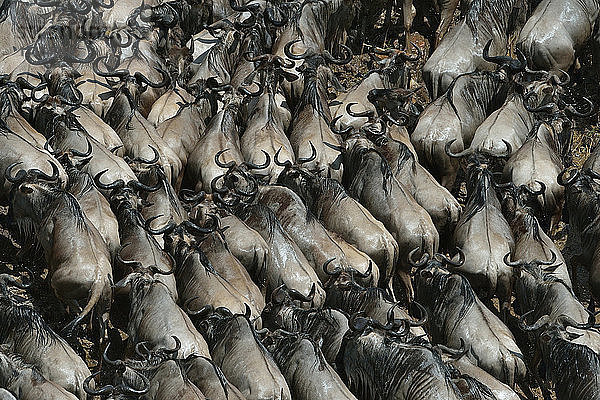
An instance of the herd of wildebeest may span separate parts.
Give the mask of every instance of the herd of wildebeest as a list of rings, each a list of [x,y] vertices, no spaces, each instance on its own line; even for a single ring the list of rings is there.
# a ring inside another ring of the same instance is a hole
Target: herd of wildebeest
[[[460,0],[376,1],[340,0],[1,0],[0,10],[0,203],[9,210],[5,219],[22,257],[44,253],[45,265],[0,266],[0,399],[321,400],[502,400],[543,397],[565,400],[600,400],[600,334],[594,301],[600,298],[600,148],[581,166],[573,163],[572,127],[580,121],[594,121],[597,106],[583,92],[580,78],[582,49],[591,49],[592,67],[600,65],[599,0]],[[353,77],[359,83],[345,88],[335,71],[349,67],[358,53],[368,55],[368,72]],[[56,299],[57,311],[41,311],[40,289]],[[370,44],[366,39],[385,35],[401,49]],[[68,322],[59,326],[52,318],[68,315]],[[416,29],[425,42],[410,42]],[[564,250],[555,244],[567,235]]]

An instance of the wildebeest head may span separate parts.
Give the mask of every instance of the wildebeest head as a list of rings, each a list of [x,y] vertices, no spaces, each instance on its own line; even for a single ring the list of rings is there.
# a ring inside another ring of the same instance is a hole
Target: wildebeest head
[[[106,55],[95,59],[93,63],[93,70],[95,74],[107,78],[118,78],[118,82],[109,81],[115,89],[111,90],[107,95],[108,97],[113,96],[117,97],[120,94],[125,95],[129,103],[129,108],[137,108],[141,95],[148,87],[157,88],[162,88],[168,86],[171,82],[171,78],[168,72],[158,67],[153,68],[160,73],[162,77],[161,81],[157,82],[152,82],[139,71],[131,75],[129,71],[124,69],[106,72],[101,70],[100,63],[107,59]]]
[[[29,218],[39,222],[48,211],[48,208],[54,200],[62,194],[67,194],[60,188],[59,179],[59,170],[57,164],[51,163],[53,174],[50,176],[38,169],[20,170],[13,176],[13,170],[22,163],[16,162],[7,167],[5,174],[5,179],[13,184],[10,195],[11,209],[11,213],[13,217],[18,223],[21,218]]]
[[[73,20],[58,24],[52,25],[39,34],[34,43],[26,48],[25,58],[31,65],[50,65],[58,61],[64,61],[68,63],[86,63],[90,62],[96,58],[96,49],[89,40],[84,40],[87,50],[87,55],[82,58],[75,56],[81,34],[78,21]]]
[[[415,273],[415,290],[417,300],[434,313],[454,311],[448,309],[448,302],[460,300],[460,306],[459,315],[465,315],[466,313],[475,302],[475,294],[467,279],[460,275],[450,272],[448,268],[459,267],[464,263],[464,254],[459,249],[459,260],[455,261],[443,254],[436,254],[431,258],[425,253],[419,261],[412,260],[412,258],[418,249],[414,249],[409,256],[409,262],[413,267],[417,269]],[[457,323],[461,320],[458,317]]]
[[[262,313],[263,319],[263,326],[272,328],[281,327],[283,315],[286,311],[284,310],[298,310],[298,312],[304,310],[295,304],[295,302],[302,303],[312,303],[316,289],[314,283],[308,296],[304,296],[299,292],[293,289],[288,289],[284,284],[274,290],[271,295],[271,301],[266,306]]]

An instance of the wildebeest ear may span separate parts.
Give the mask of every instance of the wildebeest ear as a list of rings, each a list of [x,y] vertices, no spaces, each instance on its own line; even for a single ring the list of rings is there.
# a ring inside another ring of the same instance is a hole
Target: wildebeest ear
[[[115,284],[114,287],[116,290],[123,289],[129,287],[131,282],[134,277],[138,275],[139,274],[134,273],[130,273]]]
[[[336,170],[336,171],[339,170],[343,161],[343,154],[341,154],[336,157],[336,158],[330,165],[331,169]]]

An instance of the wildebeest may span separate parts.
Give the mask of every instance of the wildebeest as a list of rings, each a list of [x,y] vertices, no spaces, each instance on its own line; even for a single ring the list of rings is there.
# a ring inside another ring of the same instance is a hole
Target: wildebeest
[[[368,255],[379,266],[380,276],[380,286],[387,285],[394,273],[398,259],[398,244],[382,223],[378,220],[362,205],[348,194],[340,182],[330,178],[324,178],[314,175],[302,168],[288,168],[278,177],[278,183],[287,186],[300,196],[309,209],[323,224],[329,231],[338,235],[345,241],[351,244]]]
[[[373,321],[355,316],[350,321],[350,329],[345,335],[337,364],[343,367],[340,375],[349,382],[349,387],[359,394],[359,400],[373,399],[416,400],[420,399],[441,400],[457,400],[461,398],[457,388],[451,380],[449,370],[442,361],[440,355],[429,346],[425,346],[417,342],[406,341],[397,333],[387,331]]]
[[[444,255],[434,255],[430,262],[426,256],[416,276],[416,288],[417,298],[430,313],[429,328],[434,343],[440,343],[452,348],[460,348],[463,341],[469,348],[467,355],[475,364],[512,388],[517,383],[522,383],[526,373],[526,368],[523,356],[511,332],[496,315],[486,308],[476,295],[467,279],[460,275],[451,273],[444,267],[450,260]]]
[[[249,319],[249,313],[241,314],[232,314],[229,310],[220,308],[199,324],[210,346],[212,358],[221,368],[228,380],[233,383],[248,400],[291,400],[291,395],[288,385],[273,359],[261,342]]]
[[[40,314],[30,306],[18,303],[9,296],[0,298],[0,313],[3,323],[0,327],[0,341],[7,349],[21,357],[23,361],[35,367],[44,378],[49,380],[81,398],[85,398],[83,383],[90,372],[86,364],[75,352],[64,339],[54,332],[46,323]]]
[[[24,362],[18,355],[9,352],[2,346],[0,346],[0,386],[17,395],[19,399],[26,400],[36,400],[46,398],[56,400],[74,400],[78,397],[67,391],[55,383],[44,378],[36,368]]]
[[[513,277],[513,270],[503,262],[504,255],[514,249],[514,241],[511,230],[502,212],[502,208],[495,190],[493,175],[486,160],[472,155],[467,173],[467,184],[468,202],[456,226],[453,237],[453,245],[461,249],[462,260],[453,266],[455,270],[465,275],[481,298],[488,300],[496,294],[500,302],[500,308],[504,315],[508,309],[512,291]]]
[[[494,54],[505,54],[509,46],[510,35],[518,31],[525,22],[525,17],[527,10],[527,2],[522,0],[472,0],[464,18],[449,31],[423,67],[423,77],[432,99],[435,99],[450,87],[452,81],[462,74],[478,70],[491,70],[491,65],[484,60],[484,47],[491,49]]]
[[[437,251],[439,240],[439,235],[429,215],[415,200],[405,187],[398,182],[385,158],[381,154],[367,139],[356,137],[346,141],[346,148],[344,154],[344,161],[346,168],[344,174],[344,185],[349,188],[349,192],[367,208],[373,216],[381,221],[392,235],[398,244],[399,248],[399,266],[396,273],[406,288],[409,300],[412,298],[412,287],[409,276],[408,253],[417,247],[421,253],[433,253]]]
[[[19,170],[15,176],[11,176],[12,170],[20,163],[15,163],[6,169],[5,178],[15,184],[11,190],[11,214],[19,228],[28,237],[35,237],[43,249],[50,268],[51,285],[59,299],[77,311],[79,307],[76,301],[86,299],[86,304],[76,318],[64,328],[67,333],[71,334],[77,325],[81,323],[87,314],[95,310],[97,326],[103,337],[112,299],[111,281],[112,277],[111,257],[107,246],[99,232],[84,214],[76,198],[70,193],[56,186],[58,175],[58,167],[53,163],[54,175],[48,176],[33,170]]]
[[[600,249],[599,242],[600,233],[597,222],[600,217],[600,175],[590,170],[570,170],[563,170],[558,177],[558,183],[565,187],[566,197],[566,204],[569,210],[569,233],[566,246],[572,255],[568,262],[572,265],[579,263],[585,266],[589,272],[589,280],[592,293],[595,297],[600,296]]]
[[[263,325],[272,330],[279,328],[289,332],[300,332],[309,335],[315,342],[320,343],[320,349],[328,363],[333,365],[339,351],[343,336],[348,329],[348,319],[345,313],[333,308],[317,309],[303,309],[294,304],[295,292],[289,291],[284,287],[280,287],[273,292],[270,303],[268,303],[263,312]],[[296,300],[302,301],[302,298]]]
[[[554,71],[561,69],[567,71],[575,59],[576,53],[592,34],[600,11],[600,4],[595,0],[544,0],[537,7],[521,31],[518,41],[518,47],[525,53],[533,68],[538,69]]]
[[[277,330],[264,340],[290,386],[290,390],[294,399],[303,400],[335,399],[346,400],[356,400],[353,394],[349,391],[333,368],[325,360],[318,344],[309,337],[298,333],[292,334]]]

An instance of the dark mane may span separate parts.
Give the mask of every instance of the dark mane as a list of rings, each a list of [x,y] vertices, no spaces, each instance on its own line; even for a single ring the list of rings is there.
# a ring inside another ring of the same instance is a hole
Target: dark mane
[[[433,313],[436,316],[444,316],[442,319],[447,315],[447,302],[450,296],[455,296],[457,293],[448,293],[448,287],[447,289],[448,280],[452,277],[459,277],[460,285],[459,289],[460,295],[464,300],[461,304],[456,318],[452,327],[450,327],[450,332],[454,331],[476,302],[476,297],[472,288],[468,280],[463,276],[456,274],[444,274],[439,272],[434,274],[433,280],[430,288],[432,297],[434,298]]]
[[[465,104],[465,108],[471,111],[472,115],[476,111],[483,115],[488,115],[493,110],[501,106],[506,96],[506,90],[498,90],[502,84],[500,77],[497,73],[493,72],[481,71],[483,72],[476,72],[466,73],[458,76],[453,80],[445,94],[447,100],[459,119],[461,116],[454,102],[454,96],[457,96]],[[462,79],[468,80],[465,84],[461,86],[459,91],[455,94],[456,83]]]
[[[371,148],[361,145],[354,145],[350,151],[349,158],[351,162],[346,165],[351,165],[352,167],[348,167],[348,176],[352,176],[352,180],[349,187],[353,187],[356,183],[369,181],[374,178],[368,176],[369,171],[368,167],[368,163],[371,162],[375,163],[379,168],[382,180],[382,188],[387,196],[391,193],[394,177],[393,172],[387,161],[377,149]],[[350,171],[351,168],[355,171]]]
[[[381,300],[393,304],[393,300],[387,292],[383,289],[374,287],[364,288],[357,285],[353,285],[350,290],[341,290],[341,297],[336,301],[340,304],[334,304],[335,307],[343,310],[349,314],[352,314],[363,310],[369,306]]]
[[[18,304],[6,297],[0,297],[0,314],[2,322],[0,325],[0,343],[5,343],[10,342],[10,338],[17,342],[28,339],[29,335],[33,335],[36,345],[41,346],[46,346],[54,342],[58,339],[58,335],[53,331],[49,327],[40,314],[30,306]]]
[[[495,37],[499,34],[505,35],[510,29],[511,22],[514,23],[511,19],[516,19],[515,11],[517,0],[472,0],[465,19],[467,25],[475,38],[479,38],[479,33],[483,33],[485,39]]]
[[[304,86],[297,109],[296,115],[298,114],[307,107],[311,107],[322,118],[329,124],[330,120],[330,112],[327,104],[323,104],[322,98],[323,98],[322,88],[320,88],[319,75],[319,68],[322,58],[320,55],[309,58],[304,62],[303,66],[306,67],[303,73],[304,79]]]
[[[442,383],[450,391],[457,391],[451,380],[449,371],[442,361],[439,355],[427,347],[404,343],[399,339],[375,331],[376,336],[370,335],[371,331],[365,331],[362,335],[356,338],[351,337],[357,334],[356,332],[344,338],[346,348],[348,341],[356,341],[355,346],[359,346],[363,356],[357,357],[358,352],[344,353],[344,363],[335,363],[344,366],[344,372],[350,387],[359,398],[377,400],[386,400],[394,398],[401,385],[415,373],[420,372],[435,376],[433,380]],[[423,395],[432,394],[440,387],[424,388]],[[371,364],[365,365],[361,361],[367,358]],[[411,368],[407,368],[410,364]]]
[[[319,339],[337,331],[340,327],[338,321],[334,318],[330,309],[308,309],[308,310],[296,308],[293,312],[293,317],[299,326],[302,332],[311,334],[315,339]]]
[[[468,198],[463,221],[466,222],[468,221],[485,207],[488,201],[488,192],[493,184],[493,173],[486,168],[478,168],[478,171],[471,171],[467,185]]]
[[[319,184],[315,185],[316,197],[321,197],[325,196],[333,198],[338,205],[343,199],[348,198],[348,194],[343,186],[337,180],[330,178],[317,178]]]
[[[570,396],[578,398],[592,398],[598,394],[594,391],[600,384],[600,376],[597,372],[600,368],[600,360],[598,355],[588,347],[570,342],[561,337],[556,333],[550,332],[551,337],[548,346],[548,353],[544,358],[548,363],[547,367],[551,374],[556,387],[556,391],[559,398],[566,398]]]
[[[415,159],[414,154],[410,150],[407,145],[399,141],[393,141],[394,144],[397,145],[398,151],[397,167],[397,171],[400,172],[404,167],[407,162],[411,162],[410,166],[413,167]]]
[[[293,356],[302,340],[306,340],[310,342],[313,348],[317,362],[316,368],[323,370],[325,362],[319,346],[307,335],[303,334],[294,334],[275,338],[275,346],[270,346],[270,352],[277,364],[282,367],[289,365],[289,359]]]

